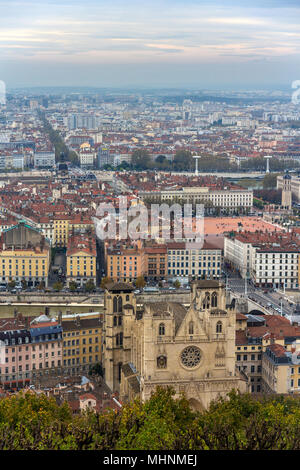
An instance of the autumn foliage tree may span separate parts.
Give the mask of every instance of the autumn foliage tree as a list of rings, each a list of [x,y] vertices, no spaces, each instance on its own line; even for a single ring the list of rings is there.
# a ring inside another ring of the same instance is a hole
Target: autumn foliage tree
[[[0,450],[186,450],[300,450],[300,398],[277,395],[254,396],[249,394],[240,394],[234,390],[226,396],[213,401],[207,410],[200,412],[193,411],[184,395],[175,398],[174,389],[158,387],[149,400],[144,403],[137,399],[131,403],[124,405],[119,411],[109,410],[102,413],[87,411],[77,415],[73,415],[69,406],[66,402],[58,406],[55,399],[29,392],[22,392],[0,400]]]

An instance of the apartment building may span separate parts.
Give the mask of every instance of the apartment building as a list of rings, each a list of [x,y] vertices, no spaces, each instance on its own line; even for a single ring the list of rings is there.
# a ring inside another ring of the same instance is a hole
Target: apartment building
[[[137,240],[135,244],[119,244],[111,246],[106,246],[106,272],[108,277],[117,282],[123,281],[126,282],[132,282],[138,277],[146,275],[146,265],[147,267],[145,251],[141,240]]]
[[[63,361],[62,363],[65,373],[69,375],[76,375],[80,373],[87,373],[93,365],[98,364],[102,361],[101,350],[102,319],[98,316],[95,318],[82,318],[78,315],[74,320],[62,320],[63,336]]]
[[[23,222],[17,225],[3,231],[0,238],[0,279],[6,283],[13,281],[19,282],[23,280],[27,282],[29,286],[35,286],[43,282],[46,287],[48,284],[48,275],[50,264],[50,243],[40,231],[30,226]]]
[[[55,166],[55,152],[43,151],[39,152],[34,153],[34,168],[54,168]]]
[[[60,247],[66,247],[68,243],[69,231],[69,223],[70,217],[65,215],[56,215],[53,219],[53,246]]]
[[[290,390],[280,392],[281,388],[275,388],[274,385],[277,380],[283,381],[283,377],[288,378],[289,374],[285,369],[276,369],[276,364],[289,366],[290,362],[289,358],[295,349],[295,342],[300,341],[300,327],[290,323],[290,321],[283,317],[275,315],[253,315],[251,314],[243,315],[239,313],[236,316],[236,362],[237,368],[247,376],[249,381],[249,391],[252,393],[266,392],[290,393]],[[298,380],[296,368],[293,369],[294,378],[294,384]],[[275,356],[282,357],[278,361]]]
[[[196,278],[218,278],[221,276],[222,268],[222,250],[210,244],[205,241],[202,248],[190,248],[185,242],[173,242],[167,244],[168,264],[168,277],[181,276]]]
[[[262,356],[262,352],[263,348],[262,343],[262,338],[258,337],[247,336],[244,332],[238,331],[236,333],[236,360],[237,368],[248,376],[249,380],[249,391],[252,393],[257,393],[261,392]]]
[[[148,280],[161,280],[165,279],[168,274],[168,264],[167,245],[163,244],[154,244],[145,246],[145,275]]]
[[[71,219],[69,221],[69,232],[73,233],[74,231],[77,232],[86,232],[89,230],[93,230],[94,228],[94,224],[93,220],[89,217],[80,214],[75,216]]]
[[[300,276],[299,263],[300,241],[296,233],[268,232],[257,232],[253,233],[247,232],[241,233],[232,233],[226,236],[224,240],[224,256],[225,260],[238,270],[243,278],[250,277],[256,286],[271,287],[293,289],[299,289],[299,274]]]
[[[20,314],[16,314],[14,318],[6,318],[0,320],[0,382],[5,389],[18,389],[30,384],[34,379],[43,375],[50,375],[56,373],[60,370],[62,363],[62,329],[58,322],[43,315],[34,319],[29,317],[23,318]]]
[[[66,278],[67,286],[69,287],[71,282],[75,282],[79,286],[84,286],[88,281],[92,281],[96,286],[96,267],[97,257],[96,242],[94,233],[92,231],[89,233],[73,233],[68,240],[66,255]]]
[[[48,217],[40,217],[36,223],[36,228],[40,229],[44,234],[47,239],[49,240],[51,245],[52,245],[53,241],[53,221]]]
[[[85,149],[81,151],[80,152],[79,156],[80,160],[80,167],[86,169],[93,169],[94,167],[96,157],[96,153],[90,149],[89,150]]]
[[[290,351],[287,351],[285,347],[280,344],[275,343],[266,348],[266,350],[263,356],[263,367],[262,382],[263,392],[268,393],[300,394],[300,339],[296,339],[293,343]]]

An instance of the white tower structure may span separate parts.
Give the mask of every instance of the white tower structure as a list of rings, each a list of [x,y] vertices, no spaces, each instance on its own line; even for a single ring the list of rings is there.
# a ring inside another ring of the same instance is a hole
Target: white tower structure
[[[198,155],[196,155],[192,157],[195,159],[195,175],[198,176],[198,160],[202,157]]]
[[[266,169],[266,173],[269,173],[270,172],[269,165],[269,160],[273,157],[271,156],[267,156],[263,157],[267,160]]]

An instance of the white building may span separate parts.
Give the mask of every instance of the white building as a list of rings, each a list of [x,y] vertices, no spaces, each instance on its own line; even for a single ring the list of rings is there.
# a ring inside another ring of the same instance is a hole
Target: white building
[[[273,287],[280,288],[295,289],[299,288],[299,279],[300,241],[292,233],[275,232],[271,233],[257,232],[258,233],[237,233],[230,236],[226,236],[224,240],[224,259],[232,264],[240,273],[243,278],[250,277],[256,286]]]
[[[253,190],[233,189],[226,188],[218,190],[211,189],[207,187],[183,187],[182,189],[176,190],[146,191],[139,191],[139,197],[142,199],[149,199],[163,202],[180,201],[193,204],[200,203],[198,204],[210,202],[214,208],[215,207],[232,211],[236,209],[250,209],[253,205]]]
[[[168,277],[176,277],[174,276],[199,278],[204,277],[213,279],[221,277],[222,265],[222,250],[210,245],[205,242],[202,248],[188,248],[184,242],[177,243],[168,243],[167,247],[168,259]]]
[[[34,167],[37,168],[54,168],[55,166],[55,152],[43,151],[39,152],[34,153]]]
[[[83,150],[85,151],[81,151],[79,155],[80,159],[80,166],[83,168],[90,168],[90,169],[94,168],[94,164],[96,156],[96,154],[94,151],[88,150]]]

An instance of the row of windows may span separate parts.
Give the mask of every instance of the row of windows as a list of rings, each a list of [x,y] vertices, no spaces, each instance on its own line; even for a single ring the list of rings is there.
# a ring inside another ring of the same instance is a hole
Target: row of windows
[[[64,351],[63,355],[65,356],[76,355],[80,354],[80,350],[78,349],[67,349],[69,350],[64,350]],[[88,353],[92,353],[93,351],[93,347],[89,347],[88,349]],[[82,354],[86,354],[87,353],[86,349],[88,348],[83,348],[82,350]],[[99,346],[95,346],[95,352],[99,352]]]
[[[16,356],[12,356],[11,358],[11,362],[16,362]],[[20,362],[24,359],[23,356],[18,356],[18,361]],[[25,361],[27,361],[30,359],[29,355],[25,355]],[[49,357],[49,353],[48,352],[44,354],[46,358]],[[5,360],[6,363],[8,363],[10,358],[6,357]],[[53,357],[55,356],[55,352],[51,352],[51,356]],[[39,358],[42,358],[43,356],[43,354],[41,352],[39,355]],[[32,360],[34,360],[36,358],[34,353],[32,356]],[[60,355],[60,350],[58,350],[57,353],[57,355]]]
[[[257,359],[255,354],[251,354],[249,360],[253,361],[257,360],[261,360],[261,354],[257,354]],[[239,354],[237,356],[237,361],[242,361],[240,360],[247,361],[248,359],[248,355],[243,355],[243,356]]]
[[[164,336],[165,334],[166,328],[164,323],[160,323],[159,326],[158,331],[158,335],[160,336]],[[194,333],[194,322],[192,321],[189,322],[188,330],[188,334],[193,335]],[[216,333],[222,333],[222,329],[223,329],[221,320],[220,322],[219,320],[216,325]]]
[[[186,261],[185,265],[184,262],[172,262],[168,262],[168,266],[169,268],[174,267],[189,267],[190,265],[190,263]],[[199,263],[199,267],[220,267],[220,263],[210,262],[206,263],[205,261],[201,263],[201,260]],[[192,267],[196,267],[198,266],[198,263],[192,262],[191,265]],[[196,265],[197,263],[197,266],[194,265]]]
[[[79,339],[76,340],[72,340],[64,341],[63,344],[64,347],[69,346],[73,346],[81,344]],[[90,344],[94,343],[92,342],[98,343],[99,339],[99,337],[97,336],[93,338],[88,338],[88,343]],[[87,344],[86,339],[87,338],[82,338],[82,344]],[[94,338],[94,342],[93,340]]]
[[[80,363],[80,358],[71,358],[73,359],[68,359],[63,361],[64,366],[69,365],[81,364]],[[86,357],[83,357],[82,361],[85,365],[85,363],[89,363],[98,362],[99,359],[97,354],[94,358],[91,356],[88,357],[88,361]]]
[[[50,364],[47,360],[43,366],[43,363],[39,363],[39,369],[45,368],[49,368],[50,367],[49,363]],[[9,368],[7,367],[5,367],[4,373],[9,373]],[[51,367],[55,367],[55,361],[51,361]],[[34,370],[36,369],[36,365],[34,362],[32,365],[32,369]],[[26,364],[25,369],[26,371],[30,370],[28,364]],[[21,364],[18,368],[19,372],[22,372],[22,366]],[[59,359],[57,362],[57,366],[59,366],[61,365],[61,361]],[[16,372],[16,370],[14,366],[12,368],[12,372]],[[1,373],[1,367],[0,369],[0,375]],[[14,377],[11,378],[14,380]],[[7,378],[6,380],[8,380]]]
[[[64,333],[63,336],[66,337],[74,336],[76,335],[77,337],[80,333],[79,331],[71,331],[73,332]],[[95,331],[91,330],[87,330],[89,331],[83,330],[81,333],[82,335],[89,334],[96,334],[98,333],[98,329],[93,330]]]
[[[297,384],[297,387],[300,387],[300,379],[299,379],[296,381],[298,382],[294,381],[294,379],[291,379],[290,386],[293,387],[294,387],[294,383],[298,383]]]

